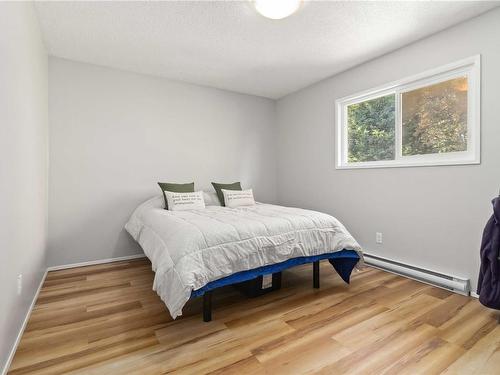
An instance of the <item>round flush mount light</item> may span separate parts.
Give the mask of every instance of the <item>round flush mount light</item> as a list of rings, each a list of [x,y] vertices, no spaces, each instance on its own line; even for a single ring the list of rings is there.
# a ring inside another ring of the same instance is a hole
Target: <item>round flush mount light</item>
[[[254,6],[258,13],[265,17],[272,19],[282,19],[287,17],[297,11],[300,6],[301,0],[254,0]]]

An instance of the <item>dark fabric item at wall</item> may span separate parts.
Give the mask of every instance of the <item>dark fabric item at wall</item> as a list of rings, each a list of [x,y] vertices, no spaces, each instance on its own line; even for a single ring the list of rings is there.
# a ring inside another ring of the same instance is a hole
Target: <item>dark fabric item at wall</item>
[[[493,208],[493,214],[487,223],[483,233],[480,255],[481,257],[481,265],[477,292],[479,295],[479,299],[482,304],[488,307],[496,309],[500,309],[500,262],[499,258],[500,254],[500,196],[492,200]]]
[[[173,183],[168,183],[158,182],[163,194],[165,202],[165,209],[169,210],[168,209],[168,204],[167,199],[165,193],[165,191],[182,193],[187,192],[194,192],[194,182],[190,183],[181,184]]]
[[[216,192],[220,202],[222,206],[225,206],[224,196],[222,192],[222,189],[231,190],[242,190],[240,182],[236,182],[229,184],[224,184],[211,182]]]

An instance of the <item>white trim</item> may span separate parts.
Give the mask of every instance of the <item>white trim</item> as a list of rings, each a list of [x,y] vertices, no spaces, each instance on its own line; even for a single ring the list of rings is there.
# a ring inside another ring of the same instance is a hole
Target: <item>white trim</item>
[[[137,259],[145,257],[145,254],[136,254],[132,255],[120,257],[105,259],[90,261],[75,263],[63,265],[47,267],[47,271],[53,271],[73,268],[80,267],[95,265],[115,262],[122,261]]]
[[[144,258],[146,254],[136,254],[127,256],[105,259],[84,262],[62,265],[49,267],[46,269],[31,303],[15,342],[10,352],[1,374],[6,375],[13,359],[16,351],[19,344],[36,302],[44,282],[47,276],[48,272],[79,267],[102,264],[136,259]]]
[[[475,298],[479,298],[479,295],[476,293],[472,291],[471,290],[470,295],[471,297]]]
[[[335,158],[335,169],[381,168],[427,166],[476,164],[480,164],[480,65],[481,59],[479,54],[471,57],[384,85],[352,95],[335,100],[336,117],[335,122],[336,147]],[[402,156],[401,149],[401,97],[402,93],[462,76],[466,76],[468,81],[467,120],[467,151],[436,154]],[[346,129],[347,106],[390,94],[395,94],[395,160],[390,160],[350,163],[347,160],[348,147]]]
[[[480,160],[475,160],[471,158],[449,158],[448,154],[456,154],[454,153],[448,153],[444,154],[432,154],[433,157],[439,160],[421,160],[416,158],[411,161],[406,161],[390,160],[382,161],[364,162],[352,163],[345,165],[336,165],[336,169],[352,169],[395,168],[439,166],[469,165],[476,165],[480,164]],[[448,158],[443,157],[448,155]]]
[[[33,309],[37,300],[42,287],[47,276],[48,270],[45,270],[44,274],[41,280],[27,312],[25,318],[10,352],[1,374],[6,375],[16,352],[19,344],[23,335]]]
[[[356,94],[343,97],[336,100],[340,102],[349,101],[355,102],[357,99],[361,99],[365,96],[373,95],[378,92],[389,91],[390,89],[394,89],[398,86],[404,85],[426,78],[431,78],[442,73],[462,68],[467,65],[473,65],[480,64],[480,55],[478,54],[446,65],[431,69],[415,75],[391,82],[387,84],[381,85],[374,88],[368,89]]]

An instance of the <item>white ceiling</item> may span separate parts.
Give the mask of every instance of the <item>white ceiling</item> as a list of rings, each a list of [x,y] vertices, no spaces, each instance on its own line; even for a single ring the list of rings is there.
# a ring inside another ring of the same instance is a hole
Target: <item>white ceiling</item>
[[[272,98],[278,98],[339,72],[429,35],[498,6],[499,2],[351,2],[347,1],[325,2],[305,2],[297,13],[283,20],[269,20],[256,13],[249,1],[203,2],[37,2],[36,7],[46,45],[50,54],[59,57],[235,91]]]

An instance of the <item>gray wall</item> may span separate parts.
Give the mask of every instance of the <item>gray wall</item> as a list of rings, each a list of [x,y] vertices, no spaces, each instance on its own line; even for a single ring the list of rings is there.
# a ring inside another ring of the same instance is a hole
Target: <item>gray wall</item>
[[[156,181],[179,182],[195,181],[197,189],[210,189],[210,181],[228,181],[241,180],[244,187],[253,187],[258,201],[273,202],[276,198],[276,167],[274,123],[274,104],[272,100],[187,84],[50,57],[49,70],[50,164],[49,233],[49,266],[122,256],[142,252],[122,228],[138,203],[160,193]]]
[[[0,221],[0,371],[4,366],[45,270],[47,221],[47,133],[48,129],[47,100],[47,56],[40,35],[32,4],[28,3],[1,3],[0,9]],[[17,278],[18,274],[23,274],[23,289],[21,295],[17,295]]]
[[[500,118],[498,89],[500,85],[500,10],[493,11],[328,79],[279,100],[277,104],[278,142],[278,192],[279,202],[286,205],[301,206],[328,212],[343,221],[367,252],[435,270],[470,278],[475,286],[479,267],[478,253],[482,229],[491,212],[490,199],[497,195],[500,184]],[[339,98],[476,54],[482,54],[482,101],[481,105],[482,165],[349,170],[335,170],[334,165],[334,101]],[[384,242],[381,246],[375,243],[375,231],[383,232]]]

